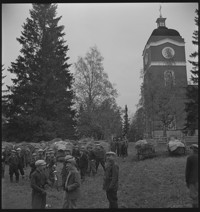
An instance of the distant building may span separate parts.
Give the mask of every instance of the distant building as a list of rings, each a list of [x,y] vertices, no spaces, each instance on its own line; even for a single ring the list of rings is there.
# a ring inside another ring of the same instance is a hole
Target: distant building
[[[180,35],[178,31],[166,27],[165,22],[166,18],[163,18],[160,13],[160,17],[156,20],[157,26],[153,31],[150,37],[147,42],[143,51],[144,83],[144,92],[146,92],[144,96],[144,105],[143,105],[145,112],[145,134],[149,137],[161,136],[168,136],[172,135],[177,136],[182,136],[186,115],[185,109],[186,95],[186,89],[188,85],[187,78],[186,64],[185,49],[185,44],[184,40]],[[165,105],[158,105],[158,94],[163,95],[163,90],[168,86],[170,95],[166,93],[166,98],[167,104],[163,103]],[[164,126],[164,122],[163,119],[167,117],[169,118],[168,122],[170,122]],[[164,110],[158,112],[158,106]],[[167,134],[163,135],[164,127]],[[162,119],[160,114],[163,112],[163,116]],[[168,103],[172,105],[168,108]],[[170,93],[172,90],[175,93]],[[166,113],[162,111],[166,110]]]

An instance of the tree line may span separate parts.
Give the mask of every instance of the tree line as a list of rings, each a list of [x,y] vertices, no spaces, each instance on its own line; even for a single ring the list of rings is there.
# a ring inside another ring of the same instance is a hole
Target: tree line
[[[117,136],[127,133],[128,120],[127,105],[125,111],[126,111],[125,126],[123,123],[123,116],[124,110],[116,104],[117,91],[109,80],[108,75],[104,70],[103,63],[103,58],[97,47],[98,46],[91,47],[85,57],[79,57],[75,64],[68,63],[70,58],[68,52],[69,48],[64,37],[64,26],[58,24],[61,18],[56,16],[57,4],[32,4],[32,8],[30,11],[30,16],[23,25],[21,35],[17,40],[21,45],[20,54],[14,63],[13,61],[7,71],[15,75],[10,86],[7,85],[7,90],[3,90],[2,101],[2,116],[3,120],[2,131],[4,140],[18,142],[22,141],[33,142],[37,142],[43,140],[51,140],[57,137],[64,139],[75,139],[83,137],[92,137],[96,139],[109,139],[112,135]],[[73,75],[71,71],[73,67],[75,71]],[[2,75],[4,70],[2,65]]]

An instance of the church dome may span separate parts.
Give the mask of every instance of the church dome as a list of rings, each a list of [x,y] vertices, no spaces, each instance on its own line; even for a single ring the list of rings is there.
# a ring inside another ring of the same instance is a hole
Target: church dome
[[[180,36],[179,32],[173,29],[170,29],[164,26],[160,26],[156,29],[154,29],[151,35],[152,36]]]

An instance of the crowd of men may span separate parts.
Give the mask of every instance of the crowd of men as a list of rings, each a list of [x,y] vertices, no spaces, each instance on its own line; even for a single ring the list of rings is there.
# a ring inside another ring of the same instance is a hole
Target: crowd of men
[[[80,186],[84,181],[86,176],[90,176],[94,177],[97,173],[99,165],[100,163],[104,171],[103,188],[106,192],[106,196],[109,202],[109,208],[118,208],[118,196],[117,198],[118,185],[119,167],[116,162],[116,157],[118,156],[123,158],[127,156],[128,143],[126,138],[123,139],[119,138],[114,138],[110,146],[111,151],[107,152],[105,150],[99,143],[94,146],[87,145],[88,147],[75,145],[72,150],[68,149],[65,152],[62,170],[61,169],[62,188],[64,192],[63,208],[69,209],[72,208],[76,208],[77,201],[80,196]],[[38,150],[38,151],[32,154],[32,159],[30,163],[31,170],[29,175],[32,191],[32,209],[44,209],[46,206],[46,194],[45,188],[46,184],[52,187],[57,180],[56,169],[57,162],[54,150],[53,149],[49,149],[44,152],[43,148]],[[193,207],[198,207],[198,145],[192,145],[193,154],[187,158],[186,169],[186,182],[187,186],[190,191],[190,196],[193,201]],[[10,182],[13,183],[13,175],[15,175],[16,182],[19,183],[19,173],[24,179],[24,171],[25,163],[22,156],[20,147],[15,150],[12,150],[10,155],[7,160],[9,167]],[[2,177],[4,177],[5,167],[5,153],[3,148],[2,150]]]

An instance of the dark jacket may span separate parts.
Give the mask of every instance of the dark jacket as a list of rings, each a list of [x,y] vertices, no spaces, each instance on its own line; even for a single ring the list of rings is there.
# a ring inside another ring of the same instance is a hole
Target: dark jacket
[[[103,189],[107,191],[110,190],[118,190],[118,183],[119,169],[118,165],[114,162],[115,163],[108,163],[106,166],[105,172],[104,176]]]
[[[91,160],[96,160],[96,158],[95,154],[93,150],[89,151],[88,152],[88,159]]]
[[[17,155],[19,162],[19,166],[24,168],[25,164],[25,159],[24,155],[20,154],[17,154]]]
[[[13,156],[11,155],[8,159],[9,167],[12,168],[18,168],[19,162],[19,161],[17,156]]]
[[[40,171],[36,169],[31,175],[31,179],[32,197],[32,208],[35,209],[45,209],[46,201],[46,193],[44,187],[46,183],[47,185],[47,178],[45,174],[40,172]]]
[[[45,174],[40,172],[41,171],[36,170],[32,173],[31,178],[31,187],[33,190],[34,191],[41,194],[45,192],[44,187],[46,183],[47,185],[47,178]]]
[[[198,182],[198,153],[195,153],[193,154],[189,156],[188,156],[186,164],[185,176],[187,187],[190,184],[196,184],[194,183]]]
[[[80,191],[81,179],[80,174],[77,170],[76,168],[74,169],[69,171],[67,178],[67,182],[65,182],[65,188],[66,194],[69,200],[70,199],[77,199],[80,195]]]
[[[84,152],[81,156],[80,154],[79,163],[79,168],[81,169],[85,169],[83,168],[87,169],[88,165],[88,158],[86,154]]]

